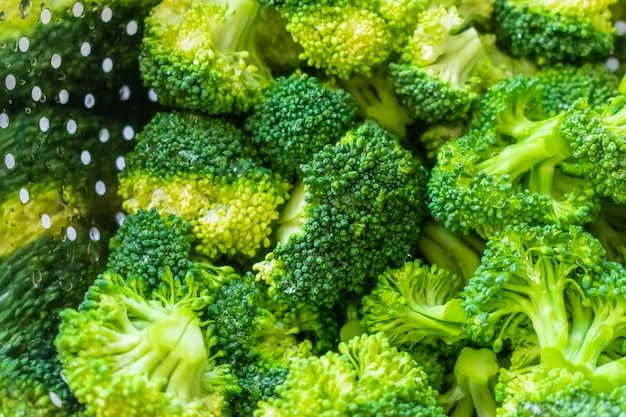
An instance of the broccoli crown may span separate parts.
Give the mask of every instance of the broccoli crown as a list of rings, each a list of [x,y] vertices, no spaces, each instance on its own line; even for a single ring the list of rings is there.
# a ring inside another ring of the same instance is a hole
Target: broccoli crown
[[[481,73],[487,74],[489,70],[487,55],[477,31],[473,28],[466,28],[455,7],[448,9],[441,7],[420,13],[417,27],[404,50],[401,58],[398,62],[390,64],[391,74],[394,80],[395,91],[407,106],[412,116],[428,123],[452,122],[465,117],[473,102],[477,100]]]
[[[197,239],[195,250],[214,260],[219,255],[252,257],[262,248],[269,246],[270,225],[278,216],[277,208],[284,203],[288,195],[289,183],[260,164],[252,147],[247,144],[241,130],[233,124],[224,119],[212,118],[198,114],[173,112],[157,114],[138,135],[134,150],[126,155],[126,168],[118,175],[120,183],[119,193],[124,200],[123,207],[132,214],[142,209],[156,208],[163,216],[172,213],[191,224],[191,231]]]
[[[529,333],[535,337],[541,365],[547,368],[563,368],[583,372],[596,391],[604,391],[623,379],[623,374],[615,370],[623,366],[623,353],[613,347],[622,343],[626,335],[623,320],[626,304],[624,278],[626,271],[622,265],[606,260],[606,253],[599,241],[579,227],[571,226],[566,231],[553,226],[518,225],[509,227],[488,240],[482,263],[464,291],[464,305],[469,318],[467,331],[475,338],[493,342],[493,348],[497,353],[502,348],[504,340],[530,339]],[[525,344],[515,342],[519,347]]]
[[[626,97],[620,95],[605,103],[596,110],[591,105],[585,98],[578,99],[566,113],[560,129],[562,135],[570,144],[573,155],[588,173],[591,182],[599,195],[612,198],[616,203],[626,203],[626,144],[624,137],[626,122]]]
[[[353,74],[371,75],[373,68],[386,62],[397,43],[394,32],[389,23],[378,11],[378,1],[354,0],[335,0],[326,2],[294,2],[279,9],[287,21],[287,28],[295,41],[304,49],[299,58],[307,61],[308,65],[318,68],[330,75],[335,75],[341,78],[348,78]]]
[[[55,342],[68,384],[78,400],[86,405],[89,413],[101,416],[115,416],[124,415],[219,416],[226,406],[229,394],[240,389],[228,365],[217,365],[216,358],[221,354],[215,351],[216,339],[213,333],[213,325],[206,318],[205,309],[214,300],[203,278],[188,273],[183,280],[176,279],[166,267],[154,285],[146,285],[145,281],[131,276],[124,277],[110,270],[105,271],[88,290],[78,310],[62,309],[60,330]]]
[[[381,333],[373,335],[364,335],[350,339],[347,343],[339,343],[338,353],[331,351],[321,356],[313,356],[294,363],[290,369],[285,382],[277,387],[278,397],[259,402],[259,408],[254,412],[255,417],[268,416],[293,416],[354,415],[443,416],[441,409],[436,404],[436,392],[427,384],[427,377],[422,368],[405,352],[400,352],[391,346]]]
[[[436,164],[432,171],[428,186],[430,210],[434,218],[453,231],[467,232],[473,229],[485,238],[509,224],[521,223],[570,225],[590,222],[599,208],[596,194],[585,172],[566,172],[560,164],[572,156],[572,151],[567,140],[561,134],[562,114],[549,118],[537,117],[526,112],[527,105],[541,87],[532,79],[522,76],[517,76],[490,86],[478,103],[468,131],[456,141],[444,144],[438,151]]]
[[[311,164],[304,167],[305,204],[302,209],[302,228],[297,228],[267,256],[265,261],[255,265],[260,277],[274,286],[278,296],[319,305],[333,305],[343,290],[360,292],[369,279],[374,279],[390,265],[402,265],[419,232],[419,225],[425,216],[425,193],[426,172],[420,160],[401,146],[397,138],[373,122],[367,122],[350,131],[336,145],[328,145],[315,155]]]
[[[540,114],[546,117],[554,116],[569,109],[576,100],[582,97],[586,98],[591,107],[604,105],[607,100],[617,95],[620,78],[613,72],[608,69],[604,62],[590,62],[580,65],[562,63],[541,67],[534,76],[542,87],[535,99],[529,103],[528,111],[532,114]]]
[[[609,7],[616,0],[584,1],[576,1],[564,2],[556,0],[544,1],[504,0],[495,0],[493,13],[496,36],[515,56],[522,56],[535,60],[539,63],[553,63],[567,61],[589,61],[608,57],[613,50],[615,33],[611,23]]]
[[[94,277],[104,268],[106,250],[102,242],[92,241],[84,230],[77,230],[76,236],[65,234],[62,241],[58,237],[43,236],[3,257],[0,266],[0,359],[0,415],[57,416],[70,416],[82,409],[62,378],[60,365],[53,342],[58,330],[58,311],[66,307],[74,308],[79,305]]]
[[[256,43],[256,25],[262,5],[254,0],[234,0],[226,2],[191,0],[182,1],[167,0],[154,7],[145,21],[145,32],[142,42],[139,63],[145,85],[152,87],[158,95],[160,103],[180,109],[195,110],[210,114],[242,113],[248,111],[261,97],[263,90],[271,84],[272,76],[259,56]]]
[[[263,100],[255,106],[252,113],[245,123],[245,128],[251,135],[251,141],[258,146],[266,164],[286,178],[292,178],[297,174],[302,176],[301,165],[309,162],[314,154],[328,144],[333,144],[342,137],[347,131],[355,126],[354,118],[358,108],[356,102],[343,90],[330,88],[322,84],[316,77],[301,73],[294,73],[287,77],[279,77],[276,81],[265,93]]]
[[[463,279],[447,270],[434,265],[430,267],[422,264],[420,260],[414,260],[397,269],[389,269],[379,276],[377,284],[371,292],[362,298],[362,323],[366,331],[370,333],[382,332],[393,346],[411,348],[420,343],[434,343],[438,340],[451,344],[468,337],[463,328],[466,318],[460,295],[465,283]]]
[[[100,109],[111,115],[111,106],[125,106],[118,91],[123,88],[132,90],[137,104],[148,105],[144,97],[137,59],[143,27],[140,23],[157,0],[127,1],[108,1],[96,0],[90,3],[90,7],[79,8],[73,7],[76,2],[71,0],[52,1],[32,0],[24,3],[2,2],[2,32],[0,36],[0,65],[4,68],[3,75],[14,76],[17,82],[12,86],[2,90],[3,105],[20,112],[38,107],[48,107],[53,98],[61,92],[68,95],[67,104],[83,108],[89,96],[98,98],[89,105],[94,109]],[[137,23],[137,32],[124,30],[130,22]],[[103,62],[112,63],[116,71],[103,68]]]
[[[497,391],[503,391],[499,394],[504,398],[498,415],[504,417],[560,416],[564,417],[591,416],[619,417],[624,415],[626,404],[624,400],[624,387],[617,387],[609,393],[599,392],[594,392],[585,375],[579,372],[571,372],[563,368],[546,369],[540,368],[529,373],[521,375],[505,385],[504,389],[500,387]]]

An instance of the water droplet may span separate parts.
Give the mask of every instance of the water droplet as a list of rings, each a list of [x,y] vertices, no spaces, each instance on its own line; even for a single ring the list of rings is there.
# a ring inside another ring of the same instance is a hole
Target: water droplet
[[[58,146],[56,150],[58,155],[61,157],[64,157],[65,153],[65,150],[63,146]]]
[[[59,278],[58,282],[59,284],[59,286],[62,290],[69,291],[73,289],[73,285],[72,281],[64,278]]]
[[[21,0],[19,6],[20,15],[24,20],[28,17],[32,10],[32,2],[29,0]]]

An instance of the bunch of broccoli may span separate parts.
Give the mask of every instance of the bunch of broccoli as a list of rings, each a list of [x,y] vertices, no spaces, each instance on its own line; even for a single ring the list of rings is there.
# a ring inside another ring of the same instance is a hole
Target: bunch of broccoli
[[[86,2],[0,1],[0,64],[9,71],[0,84],[1,193],[0,294],[0,416],[170,417],[361,416],[490,417],[563,416],[624,417],[626,409],[626,75],[606,64],[619,40],[617,20],[626,9],[619,1],[527,2],[519,0],[121,0]]]

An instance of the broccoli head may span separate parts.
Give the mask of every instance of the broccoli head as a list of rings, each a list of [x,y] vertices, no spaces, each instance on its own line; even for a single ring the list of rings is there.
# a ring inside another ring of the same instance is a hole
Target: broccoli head
[[[284,203],[290,187],[288,182],[261,165],[254,150],[246,141],[243,132],[235,125],[227,120],[191,113],[158,113],[137,136],[134,150],[125,156],[126,167],[119,174],[119,192],[123,199],[123,206],[129,213],[135,213],[140,209],[156,208],[163,216],[171,213],[192,224],[191,232],[196,236],[195,249],[213,260],[221,255],[251,257],[270,244],[271,223],[278,217],[278,207]]]

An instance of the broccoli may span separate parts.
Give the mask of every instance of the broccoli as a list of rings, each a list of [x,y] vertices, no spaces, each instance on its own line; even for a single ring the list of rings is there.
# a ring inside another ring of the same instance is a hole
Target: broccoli
[[[315,154],[310,164],[303,167],[304,179],[280,217],[285,223],[277,228],[278,244],[265,258],[254,266],[259,278],[271,284],[277,296],[311,303],[317,305],[333,305],[343,291],[360,292],[367,284],[369,279],[374,279],[390,265],[400,266],[406,259],[419,231],[419,225],[425,216],[425,193],[426,173],[421,161],[401,146],[398,139],[373,122],[366,122],[348,133],[334,145],[328,145]]]
[[[420,13],[416,30],[404,49],[400,59],[389,65],[396,93],[408,108],[412,117],[431,123],[452,122],[464,118],[472,105],[479,97],[481,78],[488,76],[493,70],[480,37],[475,28],[465,26],[463,20],[454,6],[448,9],[443,6]]]
[[[594,391],[608,393],[616,385],[622,384],[626,376],[624,369],[624,353],[621,348],[626,336],[625,316],[626,304],[624,281],[626,270],[623,265],[606,260],[606,252],[598,240],[578,226],[571,226],[564,231],[553,225],[543,226],[521,224],[508,227],[489,238],[481,265],[463,292],[464,306],[468,316],[467,331],[473,339],[491,343],[495,352],[499,352],[506,341],[512,341],[512,347],[522,347],[525,351],[515,357],[513,370],[503,379],[514,380],[524,374],[537,369],[565,369],[571,372],[582,372]],[[534,352],[538,352],[538,358],[534,358]]]
[[[355,118],[357,105],[350,95],[340,89],[335,90],[325,86],[314,76],[298,72],[286,77],[279,77],[276,81],[266,92],[261,102],[255,106],[251,115],[245,120],[245,130],[250,132],[252,143],[258,146],[266,165],[286,178],[302,177],[301,165],[309,162],[314,154],[328,144],[333,144],[342,137],[345,133],[356,125]]]
[[[556,368],[551,370],[538,369],[518,377],[506,385],[497,389],[498,396],[503,397],[503,402],[497,416],[508,417],[525,417],[554,416],[565,417],[588,416],[622,417],[626,409],[623,386],[617,386],[610,393],[594,392],[589,381],[582,372],[571,372],[563,368]]]
[[[226,119],[209,117],[198,113],[183,113],[174,111],[158,113],[136,137],[135,148],[125,156],[125,169],[119,173],[119,193],[123,199],[123,206],[129,213],[135,213],[140,209],[155,208],[163,214],[172,213],[192,224],[192,232],[197,238],[195,250],[213,260],[221,256],[251,258],[260,250],[270,245],[271,222],[278,217],[278,207],[285,202],[291,184],[263,166],[241,129]]]
[[[626,112],[626,96],[619,95],[595,109],[587,98],[579,98],[565,114],[563,122],[560,127],[560,131],[563,136],[570,143],[572,155],[580,166],[580,170],[588,173],[590,181],[599,195],[612,198],[615,202],[620,204],[626,202],[626,143],[623,136]]]
[[[436,160],[437,151],[444,143],[456,140],[463,135],[467,126],[465,121],[461,120],[456,120],[458,121],[431,125],[418,136],[417,140],[418,144],[423,151],[426,161],[433,164]]]
[[[420,365],[414,361],[408,353],[400,352],[391,346],[381,333],[373,335],[364,335],[350,339],[347,343],[339,343],[338,353],[331,351],[321,356],[312,356],[294,363],[289,372],[284,383],[277,387],[278,397],[259,402],[259,408],[254,412],[254,417],[272,416],[368,415],[427,416],[444,416],[441,408],[436,405],[437,392],[428,385],[427,376]]]
[[[274,388],[283,382],[292,363],[315,354],[321,354],[336,346],[338,335],[336,320],[331,310],[299,304],[293,304],[272,300],[268,293],[269,287],[263,282],[256,281],[253,273],[247,273],[224,284],[216,296],[215,300],[208,308],[208,314],[215,324],[217,344],[225,353],[224,363],[230,364],[241,388],[241,392],[233,396],[231,407],[234,415],[250,416],[256,407],[256,402],[277,396]]]
[[[287,76],[298,70],[306,68],[304,61],[300,60],[300,55],[303,51],[301,46],[294,41],[290,34],[286,29],[286,19],[273,7],[266,6],[261,9],[258,20],[256,23],[256,31],[255,35],[257,47],[260,55],[274,77]]]
[[[74,308],[80,304],[86,290],[98,273],[104,269],[106,258],[106,236],[101,234],[101,240],[92,240],[87,229],[91,222],[81,221],[81,228],[77,224],[61,236],[42,236],[0,258],[0,356],[0,416],[22,415],[35,416],[78,416],[83,408],[77,401],[63,380],[61,365],[57,358],[54,341],[59,325],[58,312],[67,307]]]
[[[147,106],[149,102],[141,81],[137,59],[143,27],[142,20],[157,0],[131,1],[127,0],[105,1],[97,0],[86,4],[70,0],[49,2],[38,0],[21,1],[1,0],[0,8],[3,17],[0,23],[0,64],[3,68],[3,101],[2,105],[22,112],[37,107],[47,107],[61,96],[68,95],[64,102],[75,107],[89,107],[110,114],[112,106],[118,107]],[[121,93],[126,90],[131,92],[134,103],[128,103]]]
[[[465,283],[463,279],[447,270],[434,265],[430,267],[422,264],[419,260],[405,263],[401,268],[387,270],[379,276],[377,284],[371,292],[363,297],[361,305],[363,327],[367,333],[382,332],[392,346],[410,349],[419,343],[432,344],[441,341],[450,345],[468,337],[463,328],[466,318],[460,295]]]
[[[438,150],[436,166],[432,169],[428,185],[429,205],[433,218],[451,230],[466,233],[473,230],[483,237],[487,237],[506,226],[519,223],[571,225],[589,223],[599,209],[598,197],[587,173],[578,166],[579,161],[571,162],[576,169],[562,165],[570,162],[573,155],[570,143],[563,134],[564,113],[548,118],[527,113],[526,109],[543,88],[533,79],[519,75],[490,86],[477,104],[468,131],[456,141],[446,143]]]
[[[499,42],[514,55],[526,57],[542,64],[568,61],[575,62],[596,60],[608,57],[613,50],[615,34],[612,24],[609,6],[618,0],[587,1],[574,1],[566,2],[555,0],[548,1],[496,0],[494,5],[493,18],[495,29]]]
[[[42,107],[29,112],[7,113],[8,126],[0,130],[0,153],[6,162],[0,171],[2,190],[0,194],[0,233],[3,237],[0,247],[0,257],[7,255],[44,235],[57,237],[70,227],[79,227],[81,216],[92,217],[97,211],[100,224],[109,223],[104,219],[119,210],[120,202],[116,196],[117,173],[114,161],[117,152],[125,152],[129,146],[123,138],[123,127],[135,125],[132,121],[124,121],[117,117],[104,117],[87,110],[73,109],[69,115],[66,109],[55,107]],[[104,193],[98,193],[96,187],[98,181],[105,182],[108,186]]]
[[[217,348],[215,326],[207,315],[207,308],[213,301],[220,284],[238,277],[230,266],[217,267],[205,262],[190,262],[189,225],[171,215],[165,219],[155,210],[128,216],[111,243],[112,255],[106,269],[86,291],[84,299],[77,309],[67,308],[60,312],[61,323],[55,343],[68,385],[78,400],[86,405],[88,413],[99,416],[144,415],[218,416],[227,408],[230,395],[239,391],[239,386],[228,365],[217,363],[223,352]]]
[[[154,7],[145,21],[145,33],[142,40],[139,62],[142,77],[146,86],[152,87],[157,94],[160,103],[182,110],[200,111],[212,115],[231,113],[237,114],[246,112],[259,100],[263,92],[273,81],[271,73],[262,60],[256,42],[256,26],[262,6],[255,0],[230,0],[226,2],[194,0],[181,1],[167,0]]]

